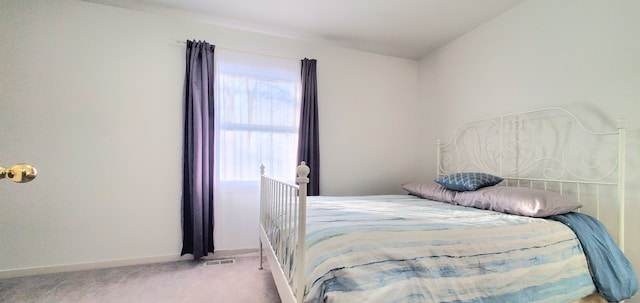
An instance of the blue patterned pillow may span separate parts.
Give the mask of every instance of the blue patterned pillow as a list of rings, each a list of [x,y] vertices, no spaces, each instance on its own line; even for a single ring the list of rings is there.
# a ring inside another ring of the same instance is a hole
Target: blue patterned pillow
[[[466,172],[464,173],[457,173],[437,178],[435,181],[448,189],[458,191],[471,191],[476,190],[483,187],[492,186],[500,183],[503,179],[497,176],[491,175],[491,174],[472,172],[470,173]]]

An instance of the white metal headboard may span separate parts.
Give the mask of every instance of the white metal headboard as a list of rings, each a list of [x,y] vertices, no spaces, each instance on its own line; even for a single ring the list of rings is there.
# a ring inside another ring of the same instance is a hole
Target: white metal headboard
[[[575,115],[565,109],[557,108],[546,108],[465,123],[457,128],[449,142],[441,143],[438,139],[437,158],[437,176],[460,172],[485,172],[500,176],[506,180],[500,184],[505,186],[532,187],[573,195],[581,202],[591,201],[595,203],[594,217],[600,218],[601,200],[616,196],[618,209],[617,220],[618,244],[624,251],[625,169],[626,128],[620,124],[615,131],[598,132],[587,129]]]

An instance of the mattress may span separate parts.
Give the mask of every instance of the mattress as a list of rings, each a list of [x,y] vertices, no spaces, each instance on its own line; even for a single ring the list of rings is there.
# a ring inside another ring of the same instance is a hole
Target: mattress
[[[306,269],[305,302],[571,302],[594,293],[595,289],[582,248],[575,234],[562,223],[550,220],[510,215],[427,200],[408,195],[387,195],[383,196],[339,197],[309,197],[307,206]]]

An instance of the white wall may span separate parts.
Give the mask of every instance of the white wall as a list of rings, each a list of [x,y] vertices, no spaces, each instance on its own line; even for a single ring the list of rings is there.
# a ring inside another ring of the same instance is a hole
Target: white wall
[[[69,0],[43,1],[36,0],[20,1],[0,0],[0,164],[7,166],[19,162],[30,162],[40,170],[37,180],[26,184],[16,184],[3,179],[0,184],[0,273],[23,269],[120,260],[177,257],[181,247],[180,207],[182,123],[181,95],[184,78],[184,46],[177,45],[176,40],[203,39],[221,47],[295,59],[318,58],[319,101],[322,163],[322,194],[402,192],[400,183],[413,179],[418,149],[417,136],[418,64],[413,61],[208,25],[177,16],[152,14]],[[218,250],[257,248],[257,200],[241,205],[230,205],[217,200],[219,208],[216,229]]]
[[[451,135],[451,130],[462,122],[514,112],[552,106],[563,107],[576,112],[579,116],[602,117],[614,122],[609,125],[591,125],[595,127],[614,127],[617,119],[626,118],[628,125],[627,167],[626,252],[638,273],[640,273],[640,246],[637,241],[640,236],[640,223],[635,218],[640,217],[640,146],[640,122],[636,119],[640,111],[640,1],[559,0],[528,0],[425,57],[419,63],[421,107],[424,115],[436,120],[422,125],[423,133],[429,134],[436,124],[436,133],[424,137],[421,154],[429,154],[435,136],[444,138]],[[432,172],[435,165],[426,164],[422,172]],[[431,110],[437,110],[438,115],[432,115]]]

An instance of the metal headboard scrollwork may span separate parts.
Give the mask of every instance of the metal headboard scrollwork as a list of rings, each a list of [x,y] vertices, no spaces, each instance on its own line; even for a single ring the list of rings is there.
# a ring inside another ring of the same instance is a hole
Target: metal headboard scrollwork
[[[600,217],[600,203],[602,192],[611,191],[617,196],[618,208],[618,245],[624,249],[624,194],[626,129],[621,123],[616,130],[600,132],[589,130],[573,113],[561,108],[546,108],[538,110],[517,113],[465,123],[457,129],[449,142],[443,143],[438,141],[437,176],[460,172],[485,172],[500,176],[506,180],[500,184],[505,186],[534,187],[576,196],[579,200],[596,199],[595,216]]]

